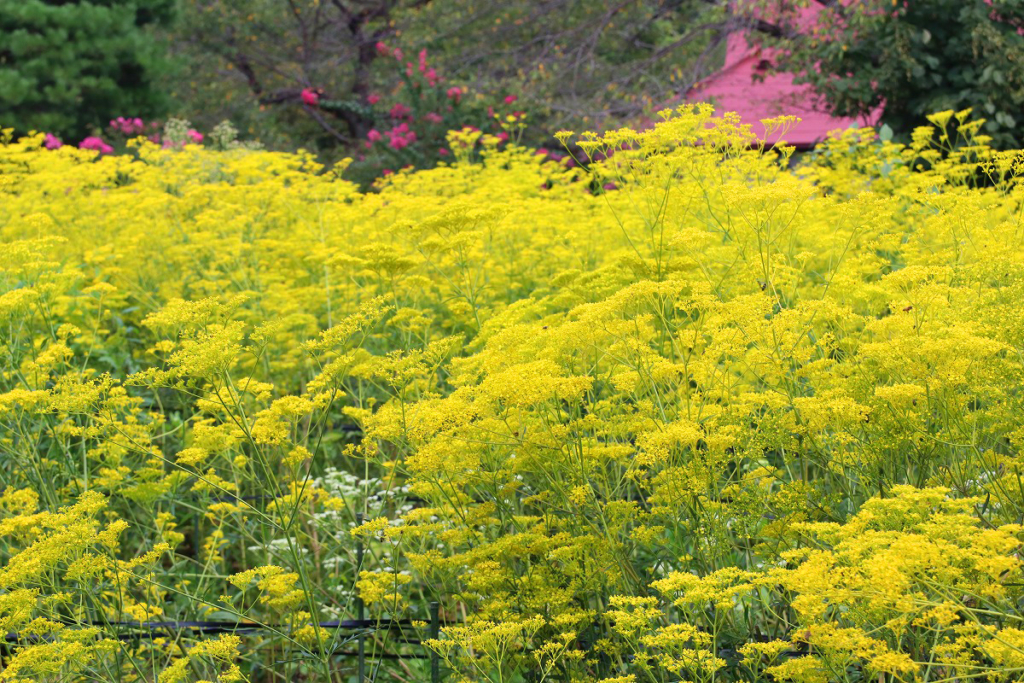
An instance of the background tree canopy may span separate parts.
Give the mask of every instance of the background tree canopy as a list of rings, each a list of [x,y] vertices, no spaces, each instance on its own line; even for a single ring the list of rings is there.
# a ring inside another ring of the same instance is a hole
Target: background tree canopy
[[[329,159],[361,152],[369,132],[393,122],[385,105],[423,95],[410,86],[408,76],[426,59],[445,87],[465,87],[464,105],[492,115],[495,103],[507,101],[527,113],[529,143],[543,144],[552,131],[639,123],[661,106],[678,102],[694,83],[721,66],[725,39],[734,30],[750,30],[751,39],[776,49],[775,66],[814,86],[834,114],[855,116],[884,105],[884,121],[899,134],[908,134],[934,111],[974,107],[997,146],[1024,146],[1018,123],[1024,100],[1024,4],[1017,0],[915,0],[906,4],[889,0],[748,0],[738,3],[715,0],[250,0],[0,0],[0,121],[23,132],[34,128],[74,137],[96,132],[117,116],[180,116],[207,130],[229,118],[244,134],[274,148],[313,148]],[[822,8],[813,31],[797,22],[802,6]]]
[[[424,48],[440,75],[450,84],[469,85],[474,92],[500,97],[515,95],[524,109],[551,130],[566,125],[594,125],[609,118],[629,119],[685,90],[697,78],[716,68],[727,27],[721,6],[699,0],[635,0],[620,2],[581,0],[369,0],[253,0],[229,3],[222,0],[184,0],[182,19],[173,33],[178,52],[192,65],[189,79],[175,84],[177,100],[192,102],[194,121],[222,117],[225,109],[247,129],[263,138],[294,130],[296,114],[307,120],[320,112],[301,113],[295,106],[303,88],[317,88],[334,104],[328,115],[314,122],[328,138],[356,139],[375,123],[365,104],[371,91],[388,95],[402,82],[393,60],[381,59],[377,43],[400,48],[413,63]]]
[[[162,88],[153,87],[156,81],[166,76],[170,65],[167,46],[154,35],[157,28],[169,26],[177,0],[0,0],[0,124],[13,125],[21,131],[40,130],[81,137],[111,118],[124,112],[160,115],[170,102]]]
[[[822,0],[817,26],[811,32],[797,24],[799,4],[771,1],[756,9],[757,13],[770,8],[777,23],[751,35],[756,39],[783,50],[775,65],[781,70],[797,73],[801,82],[810,83],[837,115],[856,116],[884,106],[882,120],[897,132],[906,135],[925,122],[926,115],[940,111],[973,108],[976,116],[986,117],[985,131],[997,147],[1024,147],[1024,130],[1019,125],[1024,107],[1024,2],[1017,0],[913,0],[905,3],[894,0],[862,0],[853,4]]]

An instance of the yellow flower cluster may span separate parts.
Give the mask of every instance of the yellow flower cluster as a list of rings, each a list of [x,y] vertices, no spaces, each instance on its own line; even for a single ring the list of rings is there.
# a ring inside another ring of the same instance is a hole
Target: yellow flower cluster
[[[905,144],[878,141],[869,129],[847,131],[803,156],[783,144],[767,149],[737,117],[685,106],[648,130],[558,135],[582,163],[571,170],[519,146],[487,147],[480,162],[461,157],[432,170],[397,173],[364,193],[306,154],[161,148],[140,140],[126,156],[43,149],[41,136],[0,142],[0,631],[17,635],[0,663],[0,681],[351,680],[356,663],[340,656],[352,634],[324,629],[325,621],[368,617],[383,626],[359,631],[376,680],[430,680],[429,661],[378,658],[420,651],[386,629],[387,619],[408,619],[457,680],[602,683],[1022,680],[1024,676],[1022,525],[1024,518],[1024,154],[992,151],[967,111],[937,114]],[[139,622],[206,620],[245,626],[238,634],[207,640],[188,630],[131,636]],[[428,634],[429,603],[438,601],[446,626]]]

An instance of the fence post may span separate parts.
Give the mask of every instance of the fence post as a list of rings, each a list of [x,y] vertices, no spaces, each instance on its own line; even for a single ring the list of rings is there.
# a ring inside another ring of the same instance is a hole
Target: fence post
[[[430,605],[430,637],[435,640],[439,638],[440,621],[439,618],[439,602],[432,602]],[[431,649],[430,657],[431,679],[431,683],[440,683],[439,656],[437,650]]]
[[[357,609],[358,633],[357,639],[358,647],[358,683],[364,683],[365,679],[365,645],[364,626],[363,622],[365,618],[365,605],[357,590],[356,605]],[[364,554],[365,551],[362,536],[358,536],[357,554],[356,573],[355,577],[357,581],[362,567]],[[356,518],[357,526],[363,525],[363,513],[357,513]]]

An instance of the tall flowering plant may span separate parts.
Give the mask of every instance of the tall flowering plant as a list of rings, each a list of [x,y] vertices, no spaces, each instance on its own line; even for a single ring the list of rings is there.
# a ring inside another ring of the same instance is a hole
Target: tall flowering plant
[[[480,150],[485,144],[502,145],[520,136],[525,123],[526,114],[515,109],[516,95],[490,96],[471,92],[466,86],[449,83],[430,63],[427,50],[421,50],[415,57],[407,56],[402,49],[379,42],[375,47],[394,73],[397,85],[389,92],[373,92],[367,96],[365,106],[373,125],[360,141],[356,162],[349,168],[354,179],[365,182],[400,170],[429,168],[452,158],[452,150],[448,140],[448,131],[463,131],[477,134]],[[330,102],[322,102],[320,106],[330,106]]]
[[[260,147],[259,143],[238,141],[238,131],[228,122],[222,122],[205,135],[194,128],[188,120],[172,118],[165,122],[145,121],[138,117],[129,118],[120,116],[109,122],[107,129],[100,134],[86,137],[76,146],[81,149],[95,151],[102,155],[128,153],[136,145],[132,142],[143,137],[165,149],[179,149],[189,145],[204,145],[217,150],[224,150],[242,146],[252,148]],[[67,144],[60,138],[52,133],[46,133],[42,145],[49,150],[59,149]]]

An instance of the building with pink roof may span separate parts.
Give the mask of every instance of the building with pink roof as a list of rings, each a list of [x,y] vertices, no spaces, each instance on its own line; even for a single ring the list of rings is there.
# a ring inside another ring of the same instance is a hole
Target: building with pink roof
[[[749,123],[754,133],[763,135],[765,131],[759,120],[784,115],[792,115],[801,119],[782,136],[787,143],[802,148],[811,147],[825,138],[831,131],[846,129],[855,123],[861,126],[877,124],[881,111],[877,110],[862,120],[831,115],[810,86],[806,84],[794,84],[794,75],[787,73],[771,73],[772,55],[769,49],[749,45],[746,31],[733,31],[727,38],[726,56],[723,68],[696,84],[686,95],[687,101],[696,102],[706,101],[714,104],[718,112],[737,112],[745,123]],[[813,26],[820,8],[814,4],[801,10],[798,19],[799,25],[808,29]],[[780,135],[776,133],[766,138],[766,142],[776,142]]]

